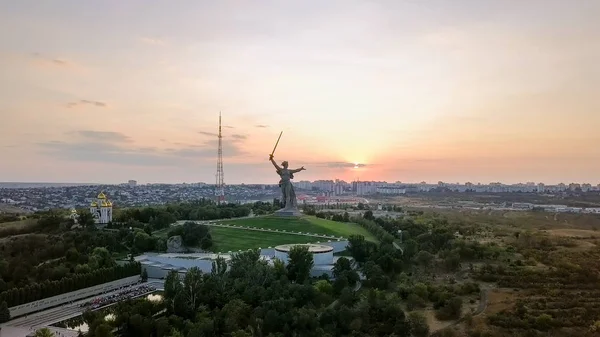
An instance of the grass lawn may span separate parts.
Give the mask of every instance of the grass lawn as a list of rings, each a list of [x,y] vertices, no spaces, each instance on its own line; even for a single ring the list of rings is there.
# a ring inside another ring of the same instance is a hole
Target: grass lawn
[[[213,239],[213,247],[210,251],[227,253],[229,251],[274,247],[278,245],[300,243],[314,243],[318,241],[324,242],[325,240],[313,237],[287,234],[281,233],[274,233],[257,231],[231,228],[214,227],[210,227],[210,232]]]
[[[365,229],[357,224],[351,223],[344,223],[331,221],[310,216],[303,216],[299,218],[283,218],[271,216],[253,218],[221,220],[220,223],[240,225],[244,226],[269,229],[280,229],[321,234],[348,237],[353,234],[362,235],[369,241],[377,242],[377,239]],[[214,226],[211,230],[216,229]]]

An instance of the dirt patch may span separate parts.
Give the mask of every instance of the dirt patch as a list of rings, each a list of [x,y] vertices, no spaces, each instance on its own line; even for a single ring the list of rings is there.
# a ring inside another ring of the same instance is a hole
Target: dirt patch
[[[435,316],[435,310],[431,309],[427,309],[420,312],[426,317],[430,330],[430,332],[434,332],[440,330],[449,326],[453,324],[455,322],[453,321],[442,321],[438,320]]]
[[[598,231],[591,230],[575,229],[552,229],[554,230],[550,230],[544,231],[553,236],[571,237],[578,238],[583,238],[600,237],[600,232]]]
[[[515,305],[518,295],[516,292],[511,289],[503,288],[499,288],[490,291],[488,295],[488,304],[486,308],[483,313],[486,315],[494,314],[503,310],[510,309]]]

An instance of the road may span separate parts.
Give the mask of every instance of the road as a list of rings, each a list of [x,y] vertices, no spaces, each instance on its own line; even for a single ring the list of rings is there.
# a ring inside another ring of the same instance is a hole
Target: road
[[[39,328],[53,324],[71,318],[76,317],[82,314],[85,309],[79,306],[92,298],[117,294],[123,290],[116,290],[105,294],[101,294],[85,299],[53,308],[45,310],[12,320],[4,325],[15,327]],[[159,280],[153,279],[133,287],[139,287],[143,285],[148,285],[153,286],[158,290],[164,289],[164,280]],[[145,296],[151,292],[139,295],[135,297]],[[107,307],[117,303],[114,303],[106,306]]]

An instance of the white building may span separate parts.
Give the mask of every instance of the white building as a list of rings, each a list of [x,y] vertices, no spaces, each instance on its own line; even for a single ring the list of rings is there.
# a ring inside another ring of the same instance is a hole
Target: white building
[[[375,194],[377,191],[377,185],[373,182],[365,182],[357,181],[356,184],[356,195],[360,196],[364,195]]]
[[[195,267],[200,269],[204,273],[210,273],[212,269],[212,263],[218,257],[224,258],[228,262],[236,252],[214,254],[208,253],[149,253],[136,257],[135,260],[141,263],[150,278],[164,279],[167,275],[169,271],[174,270],[183,276],[189,269]],[[333,278],[333,267],[335,263],[340,257],[333,255],[334,253],[344,251],[348,245],[348,241],[342,240],[316,244],[309,244],[309,250],[313,255],[314,264],[311,273],[311,277],[318,277],[324,274],[328,275],[328,277]],[[260,258],[270,264],[276,259],[280,259],[282,262],[287,263],[289,250],[294,244],[278,246],[276,248],[260,249]],[[353,258],[345,257],[351,260]],[[298,244],[304,246],[306,244]]]
[[[108,200],[105,194],[102,192],[97,196],[97,200],[93,201],[90,206],[90,212],[94,217],[96,224],[107,224],[112,221],[112,201]]]

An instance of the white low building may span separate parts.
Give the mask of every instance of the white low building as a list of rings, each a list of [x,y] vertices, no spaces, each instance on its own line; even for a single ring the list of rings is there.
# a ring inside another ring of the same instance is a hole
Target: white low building
[[[190,269],[194,267],[199,269],[204,273],[211,273],[213,261],[220,257],[228,261],[235,252],[229,252],[224,254],[198,253],[147,253],[134,259],[142,264],[142,268],[146,270],[149,278],[160,279],[164,279],[170,271],[175,270],[182,276]],[[325,274],[332,278],[333,276],[332,271],[335,263],[339,257],[332,255],[338,252],[344,251],[348,245],[348,241],[331,241],[320,244],[297,244],[303,246],[309,246],[309,251],[313,253],[314,266],[311,272],[311,277],[318,277]],[[272,264],[276,258],[287,264],[289,251],[295,244],[278,246],[274,248],[260,249],[260,255],[262,259]]]

